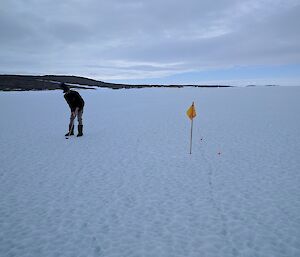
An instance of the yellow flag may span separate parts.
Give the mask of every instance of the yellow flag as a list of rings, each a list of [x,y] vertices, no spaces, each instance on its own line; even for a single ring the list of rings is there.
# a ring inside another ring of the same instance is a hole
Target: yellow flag
[[[194,102],[193,102],[189,109],[188,109],[186,113],[187,115],[191,120],[195,117],[196,117],[196,112],[194,104]]]

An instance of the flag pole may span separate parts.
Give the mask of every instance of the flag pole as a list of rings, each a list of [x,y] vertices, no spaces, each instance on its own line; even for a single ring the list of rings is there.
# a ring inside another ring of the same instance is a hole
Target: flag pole
[[[191,120],[191,126],[190,141],[190,154],[192,154],[192,142],[193,126],[193,120],[195,116],[196,118],[196,111],[194,106],[194,102],[193,102],[189,109],[188,109],[186,113],[187,115]]]
[[[193,117],[191,120],[191,130],[190,143],[190,154],[192,154],[192,140],[193,126]]]

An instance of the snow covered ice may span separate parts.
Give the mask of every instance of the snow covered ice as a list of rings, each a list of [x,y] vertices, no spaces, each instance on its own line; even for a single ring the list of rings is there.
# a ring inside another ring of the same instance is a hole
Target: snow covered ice
[[[0,112],[1,122],[0,145],[0,257],[7,257],[72,257],[104,256],[109,257],[219,257],[241,256],[246,257],[296,257],[300,256],[300,87],[254,87],[250,88],[225,88],[207,89],[195,88],[173,89],[148,89],[79,91],[86,103],[84,114],[84,136],[80,138],[73,137],[68,140],[64,138],[68,126],[69,112],[61,91],[35,92],[0,92]],[[194,100],[198,116],[194,119],[193,154],[189,154],[190,121],[185,113]]]

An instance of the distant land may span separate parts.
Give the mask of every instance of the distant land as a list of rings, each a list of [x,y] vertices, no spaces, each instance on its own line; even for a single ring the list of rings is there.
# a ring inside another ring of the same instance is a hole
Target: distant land
[[[228,85],[135,85],[121,84],[109,83],[95,80],[88,78],[76,76],[54,75],[45,75],[41,76],[27,75],[0,75],[0,91],[20,91],[43,90],[52,90],[59,89],[60,83],[63,82],[67,84],[72,88],[89,89],[101,88],[122,89],[140,88],[161,87],[175,88],[190,87],[207,87],[211,88],[220,87],[232,87]]]

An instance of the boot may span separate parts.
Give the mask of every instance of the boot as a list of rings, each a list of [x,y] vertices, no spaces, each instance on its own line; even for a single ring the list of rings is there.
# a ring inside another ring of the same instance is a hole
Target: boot
[[[77,137],[79,137],[83,136],[83,125],[78,125],[78,133]]]
[[[64,135],[66,136],[68,136],[71,135],[69,136],[74,135],[74,126],[69,125],[69,132]]]

